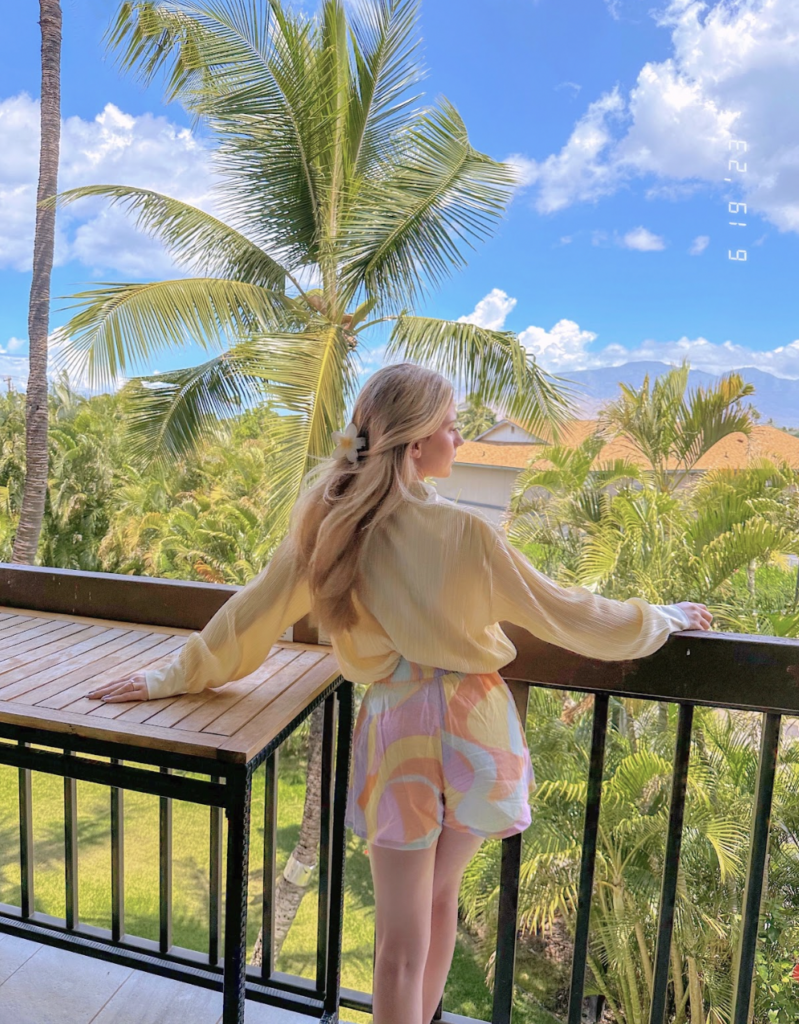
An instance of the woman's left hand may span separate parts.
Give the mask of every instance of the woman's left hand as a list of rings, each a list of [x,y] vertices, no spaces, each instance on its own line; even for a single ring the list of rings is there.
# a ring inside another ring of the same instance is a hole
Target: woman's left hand
[[[146,684],[144,672],[137,672],[122,679],[110,682],[91,691],[86,695],[91,699],[97,699],[106,702],[117,702],[140,701],[150,699]]]

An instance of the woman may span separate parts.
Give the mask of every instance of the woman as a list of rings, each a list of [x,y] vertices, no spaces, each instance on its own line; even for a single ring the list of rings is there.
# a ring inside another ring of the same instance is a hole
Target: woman
[[[533,775],[523,729],[509,691],[498,672],[516,653],[497,623],[514,621],[540,638],[582,654],[616,661],[652,654],[674,630],[710,628],[711,616],[702,604],[652,606],[641,600],[613,602],[581,589],[563,589],[535,570],[480,514],[439,498],[424,479],[448,476],[460,444],[452,385],[435,372],[407,363],[382,368],[369,379],[356,400],[351,423],[333,457],[294,508],[291,530],[266,569],[221,608],[201,633],[190,636],[180,654],[164,668],[136,674],[93,691],[92,696],[108,701],[150,699],[222,685],[256,670],[284,629],[312,610],[329,635],[344,677],[368,685],[356,724],[347,823],[368,842],[376,905],[374,1024],[428,1024],[442,995],[455,944],[458,890],[465,867],[486,837],[502,837],[524,830],[530,823],[529,793]]]

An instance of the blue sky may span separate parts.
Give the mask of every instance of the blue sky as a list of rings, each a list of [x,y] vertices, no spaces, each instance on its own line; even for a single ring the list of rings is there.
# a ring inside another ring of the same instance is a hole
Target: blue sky
[[[517,330],[544,367],[561,372],[641,358],[681,361],[716,372],[747,364],[799,379],[799,325],[796,278],[799,236],[799,6],[792,0],[700,4],[685,0],[528,0],[422,0],[420,28],[428,70],[427,96],[446,95],[460,109],[476,147],[500,159],[515,159],[524,180],[494,238],[476,249],[467,268],[426,300],[423,312]],[[111,0],[64,0],[62,187],[99,181],[146,185],[200,203],[212,187],[203,135],[193,135],[181,107],[162,105],[160,92],[120,75],[102,45],[102,33],[117,4]],[[0,51],[0,372],[24,381],[35,184],[38,153],[39,36],[34,4],[17,3],[5,11]],[[138,235],[123,216],[94,203],[72,208],[59,222],[52,327],[65,322],[62,297],[96,280],[135,280],[170,276],[172,267],[155,242]],[[199,352],[185,351],[160,357],[139,371],[164,370],[199,360]],[[746,201],[746,216],[729,213],[728,202]],[[730,158],[746,164],[745,173],[727,169]],[[741,247],[747,250],[747,262],[727,258]]]

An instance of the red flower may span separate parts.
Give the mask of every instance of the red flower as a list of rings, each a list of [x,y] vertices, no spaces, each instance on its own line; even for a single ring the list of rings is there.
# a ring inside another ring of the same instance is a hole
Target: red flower
[[[799,963],[794,968],[789,978],[794,981],[799,981]]]

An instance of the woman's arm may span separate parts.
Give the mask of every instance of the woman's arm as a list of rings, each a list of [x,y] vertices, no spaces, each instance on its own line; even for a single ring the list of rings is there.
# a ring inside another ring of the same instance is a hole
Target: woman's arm
[[[219,686],[249,674],[262,664],[274,643],[287,628],[310,611],[310,597],[307,584],[298,570],[291,537],[281,543],[267,567],[254,579],[224,604],[201,632],[191,634],[178,655],[162,668],[146,670],[92,691],[88,696],[109,701],[152,699]]]
[[[623,602],[601,597],[582,587],[563,588],[534,568],[522,554],[510,545],[502,535],[494,533],[495,543],[489,557],[491,575],[492,617],[495,621],[509,621],[521,626],[537,637],[555,645],[589,657],[614,661],[640,658],[656,651],[673,631],[688,629],[708,629],[712,618],[704,605],[686,603],[677,605],[652,605],[641,599],[633,598]]]

